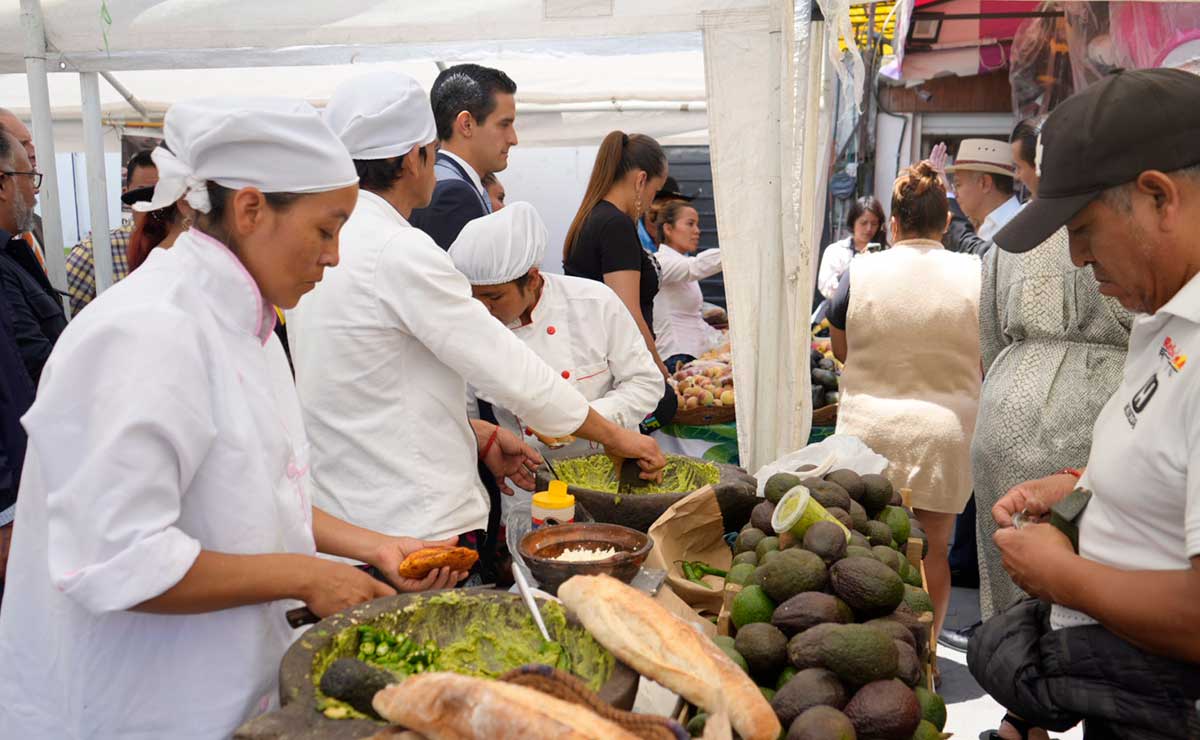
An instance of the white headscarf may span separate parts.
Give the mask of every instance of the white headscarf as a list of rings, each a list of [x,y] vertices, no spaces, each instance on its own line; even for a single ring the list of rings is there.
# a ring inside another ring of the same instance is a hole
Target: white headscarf
[[[525,202],[517,202],[507,205],[501,210],[468,222],[448,251],[458,270],[464,274],[472,285],[497,285],[513,281],[527,274],[531,268],[539,266],[543,260],[548,240],[548,232],[542,220],[532,205]]]
[[[324,115],[328,125],[339,137],[354,160],[376,160],[405,155],[415,147],[428,145],[437,138],[436,126],[428,96],[415,79],[396,70],[378,70],[349,80],[338,86],[326,107]]]
[[[184,196],[191,207],[205,214],[212,209],[205,184],[210,181],[234,190],[252,186],[266,193],[307,193],[324,192],[357,184],[358,177],[351,157],[314,108],[304,101],[282,98],[223,97],[180,101],[169,108],[164,121],[164,138],[168,148],[158,147],[151,154],[160,175],[151,201],[133,204],[136,211],[154,211],[172,204]]]

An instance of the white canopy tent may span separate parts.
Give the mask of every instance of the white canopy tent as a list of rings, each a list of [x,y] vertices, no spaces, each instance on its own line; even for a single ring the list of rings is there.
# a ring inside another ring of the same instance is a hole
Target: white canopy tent
[[[402,64],[423,81],[431,82],[439,62],[504,60],[503,68],[520,81],[521,115],[582,116],[596,138],[608,128],[603,116],[617,114],[661,121],[676,116],[675,134],[702,129],[705,110],[732,325],[742,464],[752,470],[805,443],[811,422],[808,362],[808,321],[829,158],[833,86],[828,50],[837,50],[819,11],[804,0],[447,0],[432,4],[371,0],[340,0],[336,3],[287,0],[23,0],[0,11],[0,73],[25,73],[39,159],[54,161],[56,125],[74,115],[75,99],[58,72],[78,74],[78,111],[87,156],[98,287],[104,288],[112,273],[106,245],[104,123],[142,118],[134,105],[100,85],[100,74],[112,74],[151,117],[175,99],[211,91],[289,94],[320,100],[359,63]],[[51,167],[42,192],[49,268],[57,285],[65,284],[57,185]],[[847,0],[819,0],[821,10],[849,31]],[[697,91],[686,69],[702,53],[704,86]],[[649,125],[636,128],[661,136],[672,133]],[[157,70],[175,70],[172,77],[145,77]],[[265,68],[322,66],[321,71]]]

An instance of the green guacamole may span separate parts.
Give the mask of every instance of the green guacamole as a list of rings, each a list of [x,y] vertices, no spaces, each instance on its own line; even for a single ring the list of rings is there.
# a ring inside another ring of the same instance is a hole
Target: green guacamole
[[[384,615],[373,622],[372,627],[407,637],[420,644],[436,643],[437,649],[430,671],[449,671],[476,677],[496,678],[517,667],[534,663],[554,666],[579,677],[594,691],[598,691],[612,673],[615,658],[582,627],[569,625],[563,607],[555,602],[541,602],[540,610],[553,641],[546,643],[524,605],[519,601],[464,594],[456,591],[416,600],[402,610]],[[360,630],[352,626],[334,636],[329,647],[315,656],[312,674],[317,689],[318,711],[332,710],[327,716],[362,717],[347,705],[324,696],[319,689],[320,678],[331,663],[342,657],[359,657]],[[378,664],[403,678],[404,674],[385,664]]]
[[[631,488],[627,495],[675,493],[685,493],[694,491],[706,485],[717,485],[721,473],[715,464],[680,455],[668,455],[662,483],[649,482],[645,485]],[[618,493],[618,476],[610,458],[602,453],[586,457],[569,459],[554,464],[555,471],[569,486],[611,493]]]

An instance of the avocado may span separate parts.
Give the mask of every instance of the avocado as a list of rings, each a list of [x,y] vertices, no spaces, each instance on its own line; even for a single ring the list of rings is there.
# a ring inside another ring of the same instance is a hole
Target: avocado
[[[378,691],[391,684],[398,683],[399,679],[389,671],[374,667],[354,658],[340,658],[328,666],[321,678],[319,684],[320,689],[326,696],[346,702],[357,711],[375,719],[382,719],[373,707],[372,700]]]
[[[779,549],[779,537],[771,535],[761,539],[756,546],[755,550],[760,562],[762,562],[766,553],[771,551],[775,551]]]
[[[916,687],[914,692],[920,707],[923,720],[932,723],[938,731],[944,730],[947,718],[946,704],[941,696],[923,687]]]
[[[913,612],[918,614],[922,612],[933,612],[933,607],[931,599],[927,591],[912,585],[904,584],[904,589],[903,600]]]
[[[749,672],[748,666],[743,656],[735,649],[735,642],[732,637],[724,636],[718,636],[713,638],[716,645],[736,664],[744,671]]]
[[[761,530],[751,527],[742,531],[738,536],[734,544],[734,553],[738,554],[749,551],[754,551],[761,540],[766,537],[766,533]]]
[[[731,619],[735,627],[740,630],[748,624],[769,622],[776,605],[758,585],[751,584],[744,587],[733,599],[731,605]]]
[[[942,734],[935,725],[923,719],[914,733],[911,737],[911,740],[942,740]]]
[[[825,407],[838,404],[840,400],[840,393],[837,391],[826,391],[823,398]]]
[[[765,499],[773,504],[777,504],[788,491],[800,484],[802,478],[791,473],[782,472],[774,474],[768,479],[764,489]]]
[[[889,547],[881,545],[872,546],[872,552],[875,558],[887,565],[900,575],[903,564],[905,562],[897,552]]]
[[[698,712],[687,724],[686,729],[689,735],[693,737],[701,737],[704,733],[708,716],[706,712]]]
[[[869,516],[873,517],[890,504],[894,491],[891,482],[881,475],[875,474],[862,475],[862,482],[864,486],[864,494],[861,503]]]
[[[819,556],[827,563],[833,562],[845,556],[847,546],[847,542],[844,530],[833,522],[825,521],[818,521],[810,526],[804,535],[802,543],[803,548]]]
[[[801,485],[808,487],[812,496],[823,506],[827,509],[834,508],[848,509],[851,499],[847,491],[838,484],[819,478],[809,478],[802,480]]]
[[[800,670],[822,666],[820,654],[820,647],[824,637],[840,625],[833,623],[823,623],[815,626],[794,636],[788,643],[788,659],[792,666]]]
[[[769,501],[764,500],[755,506],[751,513],[750,523],[755,528],[765,532],[772,531],[771,522],[771,518],[774,512],[775,504]]]
[[[791,725],[786,736],[786,740],[858,740],[853,724],[843,712],[828,706],[817,706],[811,708],[799,716]]]
[[[884,523],[876,520],[872,520],[867,522],[864,533],[868,538],[872,546],[886,546],[890,547],[893,540],[891,529]]]
[[[765,592],[777,603],[781,603],[800,593],[807,591],[817,591],[823,588],[828,581],[828,573],[824,562],[814,553],[801,549],[791,549],[785,551],[766,565],[763,584]]]
[[[756,570],[756,566],[746,563],[741,563],[731,567],[726,576],[726,582],[745,586]]]
[[[859,531],[853,531],[850,536],[849,545],[851,545],[869,549],[871,546],[869,539]]]
[[[787,727],[801,714],[812,707],[822,705],[840,709],[845,706],[848,699],[847,691],[835,674],[823,668],[811,668],[799,672],[783,688],[778,691],[771,705],[782,725]]]
[[[922,664],[914,648],[908,641],[897,639],[895,643],[898,651],[898,664],[897,677],[910,687],[915,687],[921,682],[922,674]]]
[[[835,507],[827,509],[829,514],[833,516],[844,526],[847,531],[853,531],[853,519],[845,509]],[[845,532],[843,536],[845,537]]]
[[[788,665],[781,671],[776,683],[775,688],[777,692],[785,686],[798,672],[798,670],[792,666]]]
[[[843,488],[854,502],[860,502],[865,492],[865,487],[859,474],[852,470],[846,469],[840,469],[832,471],[824,476],[825,480],[837,484]]]
[[[887,525],[891,531],[893,540],[902,546],[908,541],[911,530],[911,523],[905,510],[897,506],[886,506],[875,518]]]
[[[820,644],[820,653],[822,664],[851,686],[861,686],[871,682],[894,678],[897,674],[899,657],[895,642],[889,635],[873,627],[860,624],[846,624],[838,626],[823,637]]]
[[[841,559],[831,567],[830,576],[835,593],[861,616],[870,618],[890,614],[905,598],[905,585],[896,572],[878,560],[854,557]]]
[[[862,557],[878,559],[870,545],[864,546],[849,544],[844,557]]]
[[[864,508],[856,501],[851,500],[849,509],[847,510],[851,517],[853,524],[852,530],[859,531],[865,526],[869,519]]]
[[[745,659],[750,669],[750,674],[759,681],[774,680],[787,664],[787,637],[776,627],[768,623],[756,622],[739,628],[735,640],[735,648]]]
[[[896,640],[905,642],[909,647],[915,649],[915,640],[911,630],[899,621],[890,616],[876,619],[863,623],[884,632]]]
[[[890,506],[901,507],[901,509],[904,505],[903,497],[900,492],[894,490],[889,503]]]
[[[797,634],[823,623],[848,623],[853,621],[853,613],[847,604],[837,597],[820,592],[810,591],[795,595],[778,606],[771,619],[771,623],[790,636]]]
[[[919,569],[911,565],[906,559],[902,559],[903,566],[900,572],[902,580],[908,585],[919,588],[923,588],[923,580]]]
[[[817,365],[820,369],[832,371],[835,369],[835,364],[833,360],[827,357],[823,357],[818,361]]]
[[[732,560],[732,565],[747,564],[757,566],[758,562],[757,554],[753,551],[747,551],[735,555]]]
[[[866,685],[856,693],[845,708],[845,713],[852,723],[859,738],[881,740],[909,740],[921,721],[920,707],[912,690],[895,680],[881,680]]]
[[[932,613],[919,615],[905,603],[901,603],[893,613],[881,618],[885,620],[896,621],[909,630],[912,635],[914,647],[923,659],[930,649],[930,640],[932,629]]]
[[[745,585],[755,585],[761,588],[765,585],[765,578],[767,570],[765,562],[757,566]]]
[[[776,549],[766,551],[759,560],[759,564],[762,566],[766,565],[781,554],[781,550]]]
[[[837,391],[839,382],[837,375],[831,371],[814,368],[811,372],[811,376],[814,384],[819,384],[823,387],[825,391]]]
[[[769,703],[773,700],[776,693],[774,689],[767,687],[759,686],[760,691],[765,700]]]

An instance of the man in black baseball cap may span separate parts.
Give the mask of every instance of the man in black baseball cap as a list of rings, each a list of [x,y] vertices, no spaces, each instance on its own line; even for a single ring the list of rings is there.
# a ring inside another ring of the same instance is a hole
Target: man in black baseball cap
[[[1200,77],[1173,68],[1118,72],[1064,101],[1045,122],[1038,147],[1039,192],[1037,198],[993,237],[1003,250],[1019,253],[1035,248],[1064,224],[1069,228],[1072,260],[1079,266],[1093,265],[1102,293],[1118,298],[1128,309],[1152,314],[1172,297],[1193,274],[1184,269],[1193,246],[1200,231],[1200,202]]]
[[[994,236],[999,248],[1012,252],[1029,251],[1066,224],[1073,263],[1093,267],[1101,292],[1144,314],[1133,325],[1120,386],[1083,434],[1092,433],[1090,454],[1085,471],[1067,470],[1013,487],[991,510],[999,528],[993,537],[1012,580],[1031,596],[986,621],[969,642],[968,665],[980,685],[1009,711],[998,738],[1034,737],[1031,727],[1062,731],[1083,720],[1087,738],[1200,738],[1196,701],[1200,695],[1200,613],[1200,325],[1200,78],[1179,70],[1120,71],[1061,103],[1043,126],[1037,162],[1041,176],[1037,198]]]

